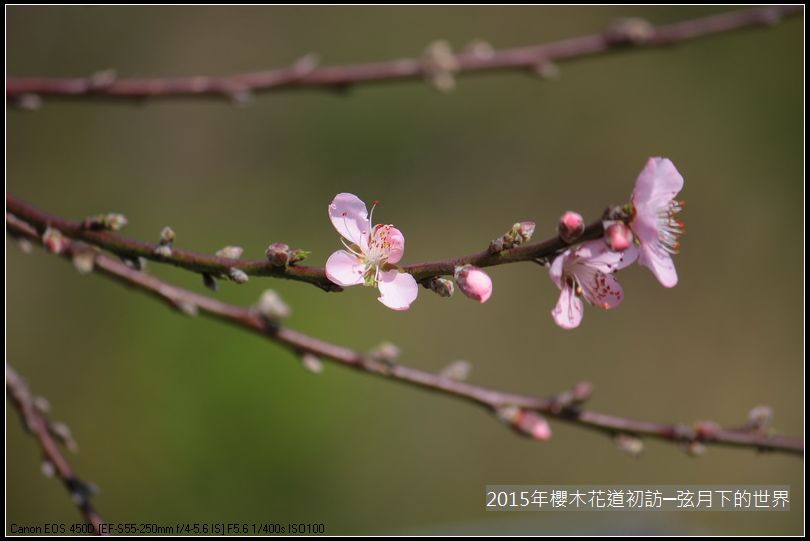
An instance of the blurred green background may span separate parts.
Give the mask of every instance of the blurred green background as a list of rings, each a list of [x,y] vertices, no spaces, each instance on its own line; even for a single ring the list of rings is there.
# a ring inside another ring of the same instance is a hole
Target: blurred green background
[[[559,215],[570,208],[595,219],[607,204],[625,202],[648,155],[668,155],[684,175],[687,231],[677,263],[681,283],[672,291],[660,287],[648,270],[636,266],[622,273],[626,302],[612,313],[588,307],[581,328],[566,333],[549,316],[559,294],[544,269],[532,264],[493,267],[494,296],[482,306],[459,295],[447,301],[425,290],[407,313],[390,312],[367,287],[330,295],[302,283],[255,278],[243,286],[223,282],[218,298],[247,305],[270,286],[292,305],[291,327],[362,350],[389,339],[405,351],[401,362],[436,371],[458,358],[473,363],[472,382],[538,395],[554,394],[585,378],[595,384],[594,409],[652,420],[739,424],[755,404],[773,405],[780,433],[803,434],[803,20],[795,17],[773,28],[735,32],[663,50],[632,51],[561,65],[561,79],[547,83],[521,73],[463,77],[456,92],[446,96],[419,82],[359,87],[342,96],[315,90],[260,95],[246,108],[213,101],[133,103],[46,101],[38,113],[10,112],[7,118],[7,189],[43,209],[72,218],[110,211],[126,213],[128,236],[156,241],[161,227],[171,224],[182,247],[210,253],[227,244],[242,245],[248,257],[260,257],[270,241],[313,250],[311,264],[321,264],[340,246],[325,207],[342,190],[382,201],[374,220],[396,224],[407,235],[406,263],[476,252],[518,220],[536,220],[538,239],[552,235]],[[100,276],[80,276],[70,265],[37,251],[27,256],[7,244],[7,358],[72,428],[82,451],[72,459],[80,475],[102,487],[95,504],[109,522],[323,522],[330,534],[477,533],[798,534],[803,531],[803,460],[792,456],[714,447],[697,459],[675,446],[649,440],[641,458],[624,455],[603,435],[553,422],[554,438],[545,445],[517,437],[492,417],[466,403],[328,365],[320,377],[306,372],[286,349],[206,318],[185,318]],[[618,16],[639,15],[661,24],[725,9],[692,7],[241,7],[11,7],[6,9],[8,74],[71,76],[113,67],[121,76],[221,74],[290,64],[308,52],[319,52],[325,65],[418,56],[436,38],[459,48],[477,38],[505,48],[600,31]],[[492,484],[791,484],[791,513],[589,514],[489,514],[483,511],[483,487]],[[37,446],[7,409],[7,523],[73,522],[80,518],[58,482],[41,475]],[[198,276],[151,264],[151,273],[204,292]]]

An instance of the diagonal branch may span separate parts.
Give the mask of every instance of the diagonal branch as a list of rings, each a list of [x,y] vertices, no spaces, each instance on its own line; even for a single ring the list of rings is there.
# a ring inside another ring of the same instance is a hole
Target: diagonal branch
[[[37,440],[42,452],[43,458],[53,472],[63,483],[88,524],[93,527],[93,532],[100,535],[105,532],[105,522],[91,504],[90,497],[93,492],[93,488],[77,477],[61,450],[53,426],[41,408],[37,407],[26,383],[8,363],[6,363],[6,391],[7,395],[18,412],[24,426]]]
[[[532,433],[522,421],[526,412],[537,413],[614,436],[643,436],[685,445],[714,444],[783,452],[803,456],[803,443],[801,439],[769,434],[764,430],[753,428],[723,428],[713,423],[702,422],[693,426],[636,420],[582,409],[574,393],[570,392],[547,398],[510,393],[470,384],[448,376],[424,371],[317,339],[280,325],[266,318],[255,308],[245,308],[225,303],[169,284],[153,276],[131,268],[117,259],[95,252],[92,261],[94,271],[146,293],[185,313],[201,313],[263,336],[287,348],[298,355],[310,355],[384,378],[463,399],[489,410],[508,422],[518,431]],[[14,236],[41,244],[41,238],[36,229],[18,217],[6,213],[7,231]],[[68,259],[86,252],[87,247],[63,237],[58,252]]]
[[[105,98],[123,100],[135,100],[163,98],[211,98],[242,99],[252,93],[291,89],[318,88],[344,90],[355,85],[420,79],[434,76],[443,63],[449,76],[497,71],[518,70],[542,73],[555,64],[635,48],[656,48],[674,45],[704,37],[745,28],[774,25],[784,18],[803,14],[803,5],[790,5],[748,9],[728,12],[657,26],[638,19],[625,20],[603,32],[532,46],[494,50],[471,50],[455,54],[447,50],[443,62],[429,58],[407,58],[375,63],[338,66],[316,67],[309,61],[302,61],[290,67],[224,76],[202,76],[138,79],[116,79],[108,73],[76,78],[8,77],[6,83],[6,98],[15,99],[30,96],[62,98]]]
[[[238,269],[250,275],[284,278],[313,284],[327,291],[342,291],[341,287],[331,282],[326,276],[324,268],[304,265],[276,266],[266,259],[233,259],[172,248],[171,253],[165,256],[158,250],[159,244],[130,239],[109,231],[101,231],[86,227],[86,221],[67,220],[44,212],[8,193],[6,201],[8,211],[34,226],[40,234],[49,226],[57,229],[67,236],[99,247],[126,258],[142,258],[171,264],[191,271],[214,275],[227,275],[232,268]],[[570,245],[556,236],[544,241],[519,245],[495,254],[488,249],[470,255],[402,266],[402,270],[413,275],[418,282],[425,283],[429,278],[453,274],[456,266],[469,264],[481,267],[528,261],[547,260],[566,248]],[[598,238],[603,234],[602,220],[597,220],[586,227],[577,242]]]

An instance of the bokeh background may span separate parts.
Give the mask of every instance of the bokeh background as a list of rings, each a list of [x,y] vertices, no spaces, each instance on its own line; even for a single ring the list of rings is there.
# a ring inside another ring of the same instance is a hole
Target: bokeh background
[[[771,28],[741,31],[662,50],[631,51],[562,65],[560,79],[549,83],[519,72],[466,77],[449,96],[418,82],[357,88],[345,95],[302,90],[259,96],[246,108],[209,100],[139,103],[46,101],[36,113],[10,111],[7,117],[7,190],[48,211],[75,218],[110,210],[127,214],[129,236],[155,240],[165,224],[176,229],[179,246],[207,253],[235,243],[255,258],[274,240],[312,250],[311,263],[320,265],[339,244],[325,207],[342,190],[382,201],[375,220],[397,224],[407,235],[406,263],[478,251],[517,220],[536,220],[538,239],[553,234],[558,215],[569,208],[595,219],[607,204],[625,202],[648,155],[668,155],[684,175],[687,231],[677,263],[681,284],[668,291],[640,266],[621,273],[627,300],[613,313],[588,307],[582,327],[570,333],[557,328],[549,314],[559,293],[544,269],[530,264],[493,267],[494,297],[482,306],[459,295],[447,301],[424,290],[409,312],[387,311],[365,287],[330,295],[305,284],[257,278],[242,286],[223,282],[219,298],[249,305],[268,287],[278,290],[293,308],[291,327],[361,350],[388,339],[404,350],[402,362],[433,371],[461,358],[473,363],[472,382],[545,396],[585,379],[596,385],[592,408],[651,420],[741,422],[758,403],[774,406],[777,431],[803,435],[803,19],[797,17]],[[675,446],[648,440],[643,456],[630,458],[603,435],[553,422],[554,438],[545,445],[517,437],[492,417],[465,403],[328,365],[320,377],[306,372],[286,349],[205,318],[186,318],[101,277],[79,275],[70,265],[37,251],[28,257],[7,242],[7,358],[71,427],[82,450],[73,459],[79,474],[102,487],[95,504],[110,522],[322,522],[331,534],[506,533],[798,534],[803,531],[803,461],[798,457],[714,447],[697,459]],[[730,8],[688,7],[176,7],[11,7],[6,9],[8,74],[70,76],[113,67],[121,76],[219,74],[286,65],[313,51],[328,65],[419,55],[434,39],[447,39],[455,48],[480,38],[499,48],[537,43],[601,30],[619,16],[638,15],[660,24]],[[492,484],[790,484],[793,510],[786,514],[487,514],[482,507],[484,486]],[[79,519],[58,481],[42,476],[35,442],[24,433],[13,410],[7,410],[7,523],[73,522]],[[198,276],[151,264],[151,273],[204,292]]]

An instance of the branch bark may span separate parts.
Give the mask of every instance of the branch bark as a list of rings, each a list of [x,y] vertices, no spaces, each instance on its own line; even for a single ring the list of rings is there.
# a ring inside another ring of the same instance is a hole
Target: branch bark
[[[404,58],[384,62],[339,66],[317,67],[308,62],[300,62],[290,67],[224,76],[200,76],[138,79],[116,79],[108,73],[76,78],[21,77],[9,76],[6,82],[6,96],[11,100],[31,96],[54,98],[92,99],[104,98],[122,101],[164,98],[190,98],[241,99],[254,93],[296,89],[320,89],[344,90],[355,85],[423,79],[433,76],[436,68],[429,58]],[[549,65],[635,48],[657,48],[674,45],[717,34],[748,28],[774,25],[784,18],[801,15],[804,10],[803,5],[788,5],[739,10],[657,26],[635,19],[614,26],[603,32],[538,45],[487,51],[469,51],[452,53],[452,76],[499,71],[518,70],[542,74]]]
[[[642,436],[685,445],[712,444],[751,448],[763,451],[774,451],[803,456],[803,440],[769,433],[749,427],[737,428],[723,428],[716,424],[703,422],[692,425],[654,422],[621,417],[584,409],[566,393],[546,398],[507,392],[480,386],[386,360],[321,340],[282,326],[263,317],[257,309],[235,306],[167,283],[153,276],[131,268],[117,259],[100,253],[94,253],[92,270],[146,293],[185,313],[200,313],[263,336],[287,348],[297,355],[309,354],[379,377],[466,400],[502,417],[504,412],[510,410],[516,413],[507,419],[517,430],[521,431],[521,412],[534,412],[582,427],[615,436],[622,435]],[[14,236],[41,244],[41,236],[37,229],[17,216],[6,213],[7,231]],[[85,253],[87,246],[65,238],[60,245],[60,254],[69,259],[78,253]]]

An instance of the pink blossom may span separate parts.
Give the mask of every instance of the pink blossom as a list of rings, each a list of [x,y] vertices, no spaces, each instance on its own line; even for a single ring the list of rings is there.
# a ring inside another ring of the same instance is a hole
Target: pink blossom
[[[406,310],[418,295],[418,286],[414,278],[409,274],[398,270],[394,265],[401,260],[404,253],[404,235],[392,225],[382,225],[372,226],[366,206],[358,197],[349,193],[341,193],[336,196],[328,207],[329,215],[333,225],[340,234],[346,250],[338,250],[328,258],[325,268],[327,279],[343,287],[361,284],[378,288],[381,295],[378,300],[393,310]]]
[[[622,222],[616,222],[606,226],[604,238],[607,244],[612,250],[619,252],[624,251],[633,246],[633,241],[634,237],[630,228]]]
[[[519,428],[534,439],[541,441],[549,441],[552,437],[552,430],[547,420],[543,417],[531,411],[523,411],[518,420]]]
[[[486,302],[491,296],[493,287],[492,280],[484,271],[477,267],[470,265],[466,265],[455,268],[455,278],[461,291],[468,297],[481,303]]]
[[[580,214],[572,211],[566,211],[561,217],[558,224],[558,232],[562,240],[567,243],[571,243],[581,236],[585,228],[584,219]]]
[[[683,178],[669,159],[658,157],[649,158],[638,178],[631,199],[633,216],[630,225],[639,243],[638,264],[649,268],[664,287],[672,287],[677,284],[678,278],[671,255],[677,253],[680,247],[679,238],[684,229],[684,224],[674,216],[683,209],[683,202],[673,200],[683,187]]]
[[[582,297],[591,304],[606,309],[616,308],[623,300],[623,290],[613,274],[617,270],[625,267],[634,262],[638,254],[634,246],[621,253],[610,250],[602,239],[587,242],[567,250],[555,259],[550,268],[550,277],[561,291],[558,302],[551,313],[556,323],[564,329],[575,329],[582,320],[584,308]]]

